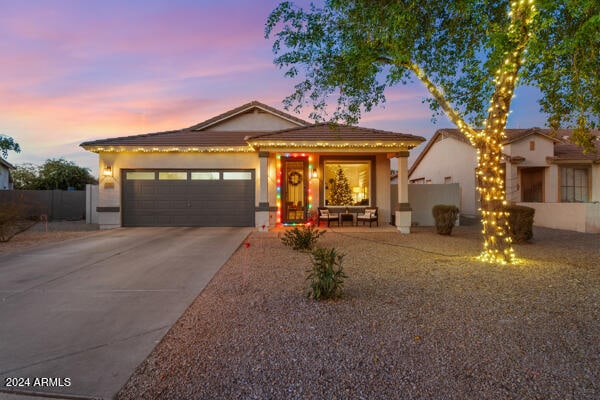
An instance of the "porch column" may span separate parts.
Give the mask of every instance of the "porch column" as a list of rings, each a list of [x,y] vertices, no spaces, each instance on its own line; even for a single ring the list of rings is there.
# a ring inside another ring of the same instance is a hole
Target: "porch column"
[[[398,203],[395,207],[395,223],[399,232],[406,234],[410,233],[410,229],[412,220],[412,210],[408,201],[408,159],[409,153],[407,152],[398,153],[397,159],[398,165]]]
[[[268,162],[269,152],[258,152],[259,162],[259,203],[255,213],[255,224],[259,232],[267,232],[269,228],[269,213],[268,190]]]

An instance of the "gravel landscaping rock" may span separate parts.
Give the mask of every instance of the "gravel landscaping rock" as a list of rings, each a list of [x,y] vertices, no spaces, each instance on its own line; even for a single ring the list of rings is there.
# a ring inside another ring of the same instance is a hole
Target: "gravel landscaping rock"
[[[25,221],[22,226],[29,229],[15,235],[8,242],[0,242],[0,255],[18,251],[24,251],[32,247],[44,244],[49,244],[92,234],[98,232],[98,224],[86,224],[85,221],[52,221],[47,224],[40,222],[35,222]]]
[[[253,233],[249,238],[250,248],[240,247],[129,380],[117,397],[121,399],[548,399],[599,399],[600,391],[600,235],[535,229],[535,243],[515,246],[520,263],[502,267],[479,262],[476,258],[481,245],[477,226],[457,227],[450,237],[436,235],[431,228],[416,228],[411,236],[377,229],[354,230],[330,229],[319,241],[319,246],[334,247],[346,254],[343,264],[347,275],[342,299],[318,303],[306,298],[305,271],[309,266],[309,256],[284,247],[280,241],[281,232]]]

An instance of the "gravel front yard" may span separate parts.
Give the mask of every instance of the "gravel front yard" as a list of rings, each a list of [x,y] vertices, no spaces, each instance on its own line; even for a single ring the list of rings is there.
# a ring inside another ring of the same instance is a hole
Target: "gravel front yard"
[[[92,224],[86,224],[85,221],[53,221],[46,224],[42,222],[36,223],[27,221],[22,224],[23,227],[31,226],[29,229],[14,236],[7,242],[0,242],[0,255],[6,254],[18,251],[23,251],[29,248],[43,244],[49,244],[58,242],[69,239],[90,235],[98,232],[98,225]]]
[[[600,236],[536,228],[535,244],[519,245],[516,250],[521,263],[506,267],[491,266],[474,260],[481,246],[477,227],[459,227],[452,237],[441,237],[422,227],[410,235],[374,229],[360,232],[340,228],[327,232],[319,241],[320,246],[335,247],[346,254],[344,266],[349,277],[342,299],[319,303],[305,298],[305,270],[309,265],[309,256],[284,247],[277,238],[282,232],[252,233],[249,250],[241,246],[121,390],[118,399],[543,399],[600,399]]]

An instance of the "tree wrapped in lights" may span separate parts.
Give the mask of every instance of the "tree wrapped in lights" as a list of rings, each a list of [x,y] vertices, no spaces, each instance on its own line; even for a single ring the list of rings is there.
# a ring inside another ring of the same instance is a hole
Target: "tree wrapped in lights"
[[[574,139],[586,149],[593,148],[591,129],[598,125],[600,112],[600,3],[596,1],[566,0],[561,2],[550,0],[519,0],[515,1],[477,0],[426,2],[418,0],[386,0],[374,1],[326,0],[322,7],[311,5],[307,11],[287,2],[281,3],[271,14],[266,25],[266,37],[274,36],[275,63],[286,70],[286,76],[299,80],[293,93],[284,100],[285,107],[299,110],[303,105],[313,104],[311,117],[317,120],[330,119],[356,124],[363,113],[385,102],[384,89],[400,83],[404,84],[416,78],[424,84],[430,95],[426,100],[436,116],[443,112],[476,147],[478,155],[477,180],[481,200],[484,246],[481,258],[488,262],[511,263],[515,257],[508,231],[508,215],[505,209],[504,171],[501,166],[504,131],[515,89],[520,82],[538,87],[542,94],[540,104],[551,127],[575,127]],[[328,115],[327,107],[332,98],[337,99],[335,111]]]
[[[344,173],[343,169],[339,165],[335,175],[332,179],[329,198],[329,205],[348,205],[353,203],[353,197],[351,188],[347,178]]]

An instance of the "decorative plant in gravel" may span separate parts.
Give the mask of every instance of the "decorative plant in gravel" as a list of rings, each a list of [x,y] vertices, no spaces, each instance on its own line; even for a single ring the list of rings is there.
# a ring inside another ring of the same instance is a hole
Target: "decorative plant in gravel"
[[[510,213],[508,218],[510,230],[509,231],[511,238],[514,243],[523,243],[533,239],[533,226],[535,211],[535,209],[527,206],[509,205],[504,208]]]
[[[432,214],[434,218],[437,233],[441,235],[451,235],[452,230],[454,226],[459,213],[459,209],[453,205],[447,205],[437,204],[432,209]]]
[[[309,283],[307,297],[311,297],[316,300],[340,297],[343,284],[343,280],[348,277],[343,271],[342,262],[344,255],[337,252],[336,248],[318,248],[311,253],[312,268],[307,271],[308,275],[306,279]]]
[[[314,247],[318,238],[326,231],[320,231],[312,224],[301,227],[303,228],[294,227],[293,229],[286,232],[281,240],[284,245],[292,247],[294,250],[305,251],[311,251]]]

